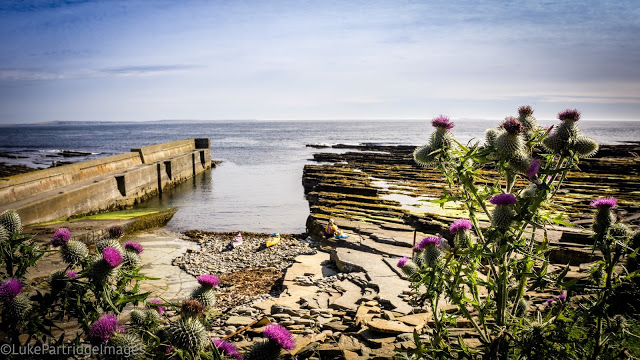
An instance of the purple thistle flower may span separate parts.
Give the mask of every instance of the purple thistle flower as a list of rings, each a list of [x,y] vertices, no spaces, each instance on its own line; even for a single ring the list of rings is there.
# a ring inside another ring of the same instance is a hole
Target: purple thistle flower
[[[566,299],[566,295],[564,294],[560,294],[562,295],[558,295],[557,298],[557,299],[561,301],[565,301]]]
[[[500,194],[495,196],[490,199],[490,202],[495,205],[512,205],[516,203],[516,198],[513,194],[507,193],[509,194]]]
[[[150,307],[153,308],[157,310],[159,314],[163,314],[165,310],[165,307],[163,306],[157,305],[159,306],[154,306]],[[150,299],[149,298],[148,303],[155,304],[160,304],[164,302],[158,299]]]
[[[55,247],[62,246],[66,244],[67,244],[70,239],[71,235],[69,229],[65,228],[60,228],[55,231],[55,232],[52,237],[51,241],[51,245]]]
[[[443,115],[439,115],[439,116],[433,119],[432,119],[431,123],[433,127],[439,128],[443,128],[448,130],[453,129],[454,125],[450,120],[449,118]]]
[[[122,263],[123,259],[121,253],[116,249],[112,247],[107,247],[103,250],[102,254],[103,258],[111,268],[114,268],[118,266]]]
[[[165,349],[165,353],[168,354],[169,354],[173,351],[173,347],[169,346],[168,345]]]
[[[232,344],[223,340],[218,339],[214,339],[213,342],[214,346],[223,354],[230,357],[234,357],[237,360],[242,360],[243,358],[241,354],[237,351],[236,347]]]
[[[538,160],[533,160],[529,168],[525,173],[526,176],[530,179],[534,177],[538,174],[540,167],[540,161]]]
[[[532,115],[533,111],[533,109],[528,105],[524,106],[520,106],[518,109],[518,112],[520,116],[523,116]]]
[[[524,130],[524,128],[520,121],[514,117],[509,117],[505,119],[505,120],[501,125],[501,127],[505,129],[509,134],[516,135],[522,133]]]
[[[0,300],[4,302],[12,302],[18,294],[20,294],[22,290],[22,283],[17,279],[13,278],[9,278],[9,279],[3,282],[0,286]]]
[[[398,260],[397,267],[402,268],[405,266],[409,259],[409,258],[405,256]]]
[[[617,204],[617,199],[616,199],[612,197],[604,197],[606,198],[602,198],[596,199],[591,202],[591,206],[596,208],[607,207],[611,208],[615,208]]]
[[[197,277],[197,280],[200,285],[207,287],[216,287],[219,283],[219,279],[217,276],[209,274],[204,274]]]
[[[579,111],[576,109],[566,109],[558,114],[558,116],[559,120],[563,121],[568,120],[577,121],[579,120],[581,115]]]
[[[547,299],[545,302],[546,307],[547,306],[551,306],[555,301],[555,299],[553,298],[549,298],[551,299]]]
[[[265,327],[263,333],[266,337],[275,342],[282,348],[286,350],[291,350],[295,348],[295,342],[291,333],[284,327],[280,325],[276,324],[270,324]]]
[[[140,254],[143,252],[143,248],[141,244],[137,242],[133,241],[129,241],[124,244],[125,249],[134,251],[135,252],[138,254]]]
[[[78,278],[76,277],[78,276],[76,272],[69,270],[65,272],[66,276],[72,279]]]
[[[470,230],[473,226],[471,221],[467,219],[456,219],[450,226],[450,231],[451,233],[456,234],[461,231],[468,230]]]
[[[96,345],[105,344],[113,334],[119,331],[119,328],[116,315],[108,313],[103,315],[90,326],[87,336],[88,339],[91,344]]]
[[[423,249],[430,245],[434,245],[438,247],[440,247],[441,239],[441,237],[431,236],[427,236],[429,237],[426,237],[422,240],[421,241],[418,246],[420,246],[422,250]]]

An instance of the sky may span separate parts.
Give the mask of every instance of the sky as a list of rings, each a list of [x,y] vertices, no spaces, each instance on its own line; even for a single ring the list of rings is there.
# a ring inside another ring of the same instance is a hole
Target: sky
[[[90,1],[2,0],[0,8],[0,125],[60,121],[141,121],[175,119],[198,120],[260,119],[265,120],[340,119],[429,119],[443,113],[454,119],[500,119],[517,113],[517,106],[531,104],[538,119],[552,119],[565,108],[578,108],[584,120],[640,120],[640,0],[512,1],[501,0],[433,1],[322,0],[312,1],[197,1]]]

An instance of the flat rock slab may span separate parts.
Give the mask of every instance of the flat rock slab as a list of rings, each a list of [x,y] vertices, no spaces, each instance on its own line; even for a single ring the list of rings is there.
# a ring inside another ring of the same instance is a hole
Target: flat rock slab
[[[340,310],[349,310],[356,311],[359,304],[363,298],[361,287],[348,280],[343,280],[336,283],[336,286],[344,291],[340,297],[333,299],[329,300],[329,308]]]
[[[255,321],[254,319],[250,317],[238,316],[232,316],[227,319],[226,324],[228,326],[246,326],[251,324]]]
[[[370,279],[369,283],[377,286],[380,302],[384,302],[388,303],[397,311],[404,314],[408,314],[412,309],[410,305],[403,300],[400,296],[405,290],[409,289],[409,282],[400,278],[383,260],[383,256],[355,250],[343,248],[337,248],[332,252],[331,257],[334,262],[339,269],[344,272],[361,271],[365,271]]]
[[[179,301],[188,297],[193,289],[199,285],[194,276],[190,275],[180,268],[172,265],[172,260],[177,257],[182,255],[190,248],[196,248],[199,246],[192,242],[184,240],[180,234],[174,233],[164,229],[156,229],[148,231],[141,232],[127,238],[127,241],[137,241],[143,246],[144,250],[141,254],[142,267],[141,272],[146,275],[151,277],[158,278],[158,280],[150,280],[142,282],[142,291],[152,291],[153,296],[160,297],[169,301]]]
[[[296,283],[295,278],[310,276],[317,278],[322,278],[331,276],[336,274],[336,272],[328,266],[330,262],[330,254],[320,251],[313,255],[300,255],[295,258],[295,262],[286,271],[283,284],[285,288],[288,286]]]
[[[394,321],[381,319],[376,319],[367,322],[367,326],[372,330],[377,332],[389,334],[395,334],[408,333],[413,332],[414,328],[403,323],[398,321]]]

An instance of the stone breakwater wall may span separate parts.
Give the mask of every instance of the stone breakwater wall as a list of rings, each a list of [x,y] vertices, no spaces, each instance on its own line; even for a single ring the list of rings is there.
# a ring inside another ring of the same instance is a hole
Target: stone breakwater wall
[[[76,215],[92,213],[132,205],[167,188],[183,181],[211,168],[211,157],[210,142],[208,138],[192,138],[138,148],[133,148],[130,152],[8,177],[0,178],[0,210],[16,209],[25,224],[31,224],[55,220]]]

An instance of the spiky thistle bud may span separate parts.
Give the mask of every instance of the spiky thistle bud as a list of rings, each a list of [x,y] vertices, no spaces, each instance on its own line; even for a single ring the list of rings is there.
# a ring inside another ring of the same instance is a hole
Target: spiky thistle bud
[[[575,141],[574,146],[575,151],[577,152],[580,158],[589,158],[593,156],[597,153],[599,148],[598,143],[594,140],[588,137],[584,136],[578,136]]]
[[[486,138],[486,142],[489,146],[494,147],[496,146],[496,141],[499,136],[504,132],[502,129],[490,128],[486,130],[485,134]]]
[[[433,164],[438,154],[442,152],[447,152],[447,150],[453,146],[453,138],[450,132],[454,125],[449,118],[443,115],[441,115],[431,120],[432,125],[436,130],[430,135],[428,144],[418,147],[414,151],[413,156],[416,163],[422,166],[429,166]]]
[[[132,323],[136,325],[142,325],[144,324],[146,320],[146,316],[144,312],[139,309],[135,309],[130,312],[130,318]]]
[[[432,165],[435,160],[435,155],[434,151],[430,145],[423,145],[425,146],[420,146],[415,149],[413,155],[414,160],[418,165],[426,167]]]
[[[209,308],[214,306],[216,302],[216,298],[214,290],[210,287],[204,286],[199,286],[193,290],[190,296],[191,299],[197,300],[201,303],[206,307]]]
[[[594,231],[599,234],[603,233],[616,222],[616,217],[612,210],[617,204],[617,200],[612,197],[607,197],[603,198],[596,199],[591,202],[591,206],[597,208],[595,219],[593,226]]]
[[[109,238],[110,239],[105,239],[101,240],[96,243],[96,248],[98,252],[102,253],[106,248],[110,247],[115,249],[122,254],[123,252],[124,254],[124,249],[118,240]]]
[[[456,219],[450,226],[450,232],[455,235],[454,242],[456,248],[465,248],[471,246],[475,243],[473,236],[470,231],[472,229],[473,225],[471,221],[467,219]]]
[[[580,112],[575,109],[568,109],[558,114],[558,119],[562,121],[553,134],[548,135],[543,141],[543,145],[550,150],[558,153],[562,153],[573,147],[581,157],[586,157],[595,154],[594,143],[597,148],[597,144],[586,137],[579,141],[582,137],[581,133],[576,123],[580,118]],[[580,145],[576,144],[580,141]]]
[[[432,236],[428,236],[423,239],[418,245],[419,248],[424,249],[422,253],[423,255],[423,262],[428,266],[436,266],[437,262],[442,255],[442,252],[440,248],[441,241],[441,237]]]
[[[515,215],[515,212],[512,205],[516,204],[516,197],[512,194],[501,194],[495,196],[491,198],[490,202],[495,205],[496,205],[492,215],[492,223],[495,228],[502,230],[508,229]]]
[[[168,329],[169,339],[170,343],[177,348],[194,352],[197,352],[203,349],[208,343],[208,335],[204,326],[197,318],[191,317],[186,317],[172,323],[171,324]]]
[[[136,269],[142,266],[142,262],[140,257],[137,253],[130,251],[125,251],[124,255],[123,256],[123,266],[129,269]]]
[[[414,277],[418,272],[419,270],[418,265],[407,257],[403,257],[397,262],[397,267],[410,278]]]
[[[524,142],[521,134],[523,127],[516,118],[509,118],[500,125],[503,130],[495,140],[495,145],[496,151],[501,158],[505,159],[509,159],[520,153],[525,153]]]
[[[145,358],[145,346],[142,340],[138,335],[126,333],[115,333],[108,339],[108,345],[112,347],[114,351],[109,351],[105,353],[105,358],[109,360],[136,360]]]
[[[88,255],[88,250],[87,246],[83,243],[79,241],[75,240],[71,240],[61,247],[60,250],[61,257],[64,262],[69,265],[75,265]]]
[[[106,247],[102,253],[102,257],[95,260],[91,265],[90,272],[90,276],[95,284],[113,284],[116,282],[119,275],[119,267],[123,261],[121,253],[113,247]]]
[[[27,294],[21,293],[11,300],[12,301],[2,303],[2,313],[3,319],[11,323],[17,323],[26,320],[32,308],[31,302]]]
[[[528,172],[532,165],[532,159],[527,152],[516,152],[510,157],[508,161],[508,165],[516,172],[520,173],[524,173]]]
[[[22,222],[20,217],[18,213],[12,209],[3,211],[0,215],[0,223],[5,229],[11,233],[18,233],[22,231]]]

